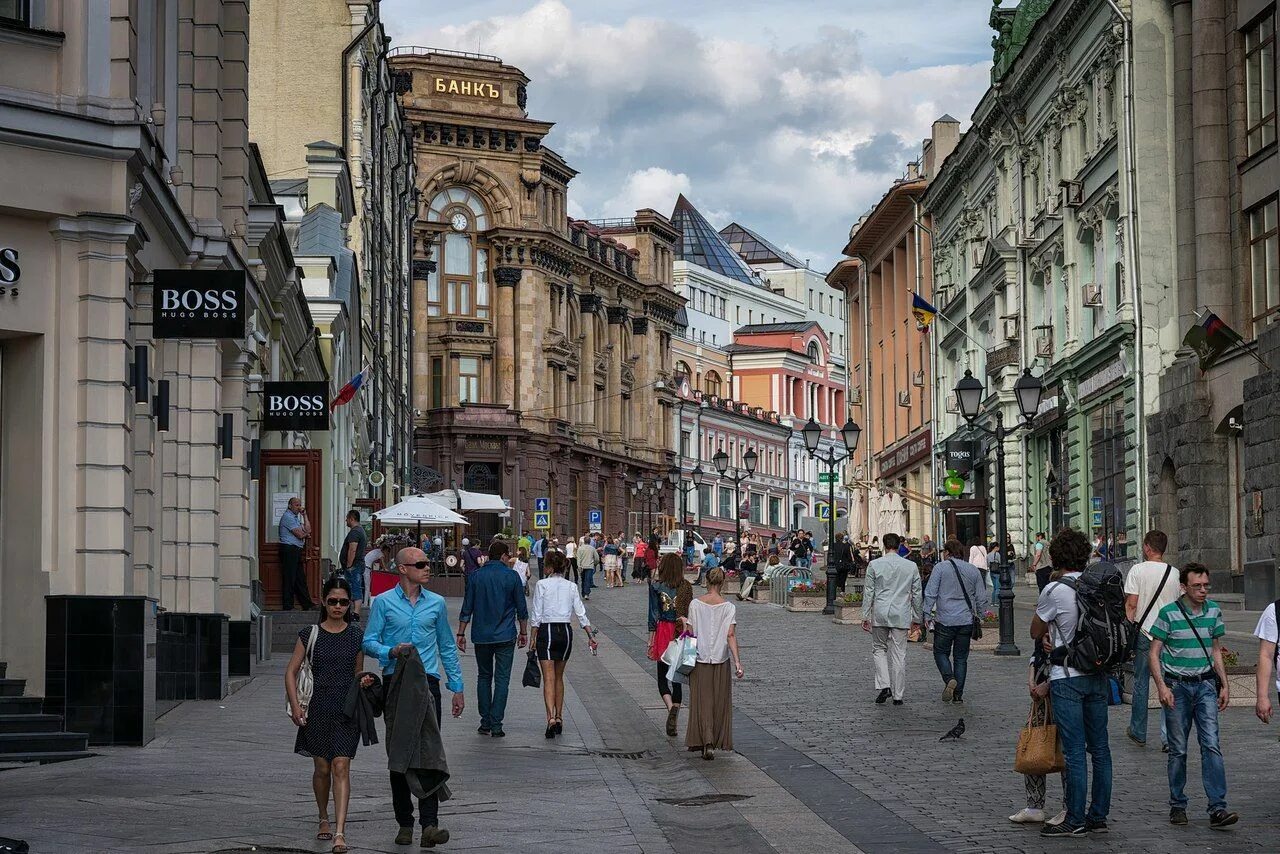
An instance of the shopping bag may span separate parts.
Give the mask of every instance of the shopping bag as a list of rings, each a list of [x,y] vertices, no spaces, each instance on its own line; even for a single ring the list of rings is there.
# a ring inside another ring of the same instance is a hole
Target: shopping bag
[[[668,680],[670,684],[689,685],[689,674],[685,674],[674,668],[670,668],[668,675]]]
[[[660,657],[660,661],[673,671],[678,662],[682,640],[678,637],[670,641]]]
[[[678,672],[686,675],[691,672],[697,663],[697,639],[694,635],[685,634],[680,637],[681,644],[678,659],[674,669]]]
[[[541,680],[540,667],[534,650],[529,650],[527,656],[527,660],[522,679],[522,686],[540,688]]]
[[[1066,767],[1056,725],[1052,721],[1052,710],[1050,700],[1037,698],[1033,701],[1026,726],[1020,733],[1015,756],[1014,771],[1033,776],[1041,776],[1062,771]]]

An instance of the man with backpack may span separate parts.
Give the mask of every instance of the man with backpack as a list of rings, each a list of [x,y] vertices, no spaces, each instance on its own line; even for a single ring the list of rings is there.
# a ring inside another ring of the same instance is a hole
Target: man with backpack
[[[1224,829],[1237,823],[1239,815],[1226,809],[1226,774],[1219,739],[1218,715],[1228,706],[1229,694],[1221,641],[1226,629],[1219,606],[1207,597],[1210,587],[1209,570],[1200,563],[1188,563],[1179,574],[1183,596],[1160,610],[1151,628],[1150,665],[1164,712],[1168,738],[1169,755],[1167,767],[1170,792],[1170,822],[1175,825],[1187,825],[1185,785],[1187,742],[1193,721],[1196,727],[1200,748],[1203,786],[1209,802],[1210,828]]]
[[[1062,577],[1041,590],[1031,626],[1031,636],[1051,653],[1050,692],[1065,762],[1064,779],[1066,819],[1061,825],[1043,825],[1041,837],[1079,837],[1091,832],[1106,832],[1112,790],[1112,766],[1107,730],[1109,690],[1107,669],[1118,664],[1099,655],[1099,631],[1118,632],[1120,639],[1126,638],[1123,623],[1123,602],[1117,569],[1105,563],[1114,575],[1098,575],[1085,580],[1082,574],[1092,555],[1092,546],[1081,532],[1067,527],[1056,534],[1049,546],[1053,567],[1063,571]],[[1093,774],[1092,795],[1086,815],[1085,805],[1088,783],[1085,754],[1091,757]],[[1114,606],[1109,608],[1104,591],[1115,588]],[[1115,638],[1103,648],[1115,646]],[[1121,625],[1111,628],[1112,619]]]
[[[1151,627],[1161,609],[1177,600],[1179,593],[1179,572],[1163,559],[1169,538],[1161,530],[1151,530],[1144,537],[1142,547],[1144,561],[1134,565],[1127,574],[1124,587],[1126,616],[1132,622],[1136,623],[1134,673],[1132,695],[1131,718],[1125,734],[1135,743],[1145,746],[1148,717],[1148,706],[1150,671],[1148,664],[1151,644]],[[1161,748],[1167,751],[1167,731],[1162,715],[1161,724]]]

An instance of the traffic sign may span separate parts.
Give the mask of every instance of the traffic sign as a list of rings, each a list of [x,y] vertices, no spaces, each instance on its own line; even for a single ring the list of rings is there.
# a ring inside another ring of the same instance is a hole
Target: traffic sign
[[[550,512],[550,502],[548,497],[539,497],[535,499],[535,506],[534,508],[535,512]]]
[[[830,484],[836,482],[836,477],[834,472],[818,472],[818,484]]]
[[[819,519],[826,520],[830,519],[831,515],[831,509],[829,504],[824,503],[820,503],[817,505],[818,517]]]
[[[534,511],[534,522],[533,527],[538,530],[551,530],[551,515],[549,511]]]
[[[602,514],[600,510],[596,509],[589,510],[589,527],[591,531],[602,531]]]

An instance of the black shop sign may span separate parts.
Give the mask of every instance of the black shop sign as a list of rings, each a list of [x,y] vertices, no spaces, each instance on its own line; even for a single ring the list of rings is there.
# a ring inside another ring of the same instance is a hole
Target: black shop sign
[[[155,270],[154,277],[153,324],[152,337],[156,339],[200,339],[243,338],[246,333],[246,297],[244,272],[233,270]]]
[[[964,476],[973,469],[981,454],[981,442],[972,440],[951,440],[946,443],[945,452],[945,469],[954,470],[959,476]]]
[[[298,381],[294,382],[264,382],[264,397],[262,419],[262,430],[325,431],[330,429],[328,398],[328,384],[324,381]]]

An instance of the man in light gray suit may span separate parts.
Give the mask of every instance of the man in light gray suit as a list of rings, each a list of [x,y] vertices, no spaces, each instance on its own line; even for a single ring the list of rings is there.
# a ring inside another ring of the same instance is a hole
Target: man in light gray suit
[[[917,564],[895,554],[901,539],[897,534],[890,533],[883,536],[884,555],[870,562],[865,576],[863,611],[868,618],[863,621],[863,630],[873,633],[873,658],[875,665],[875,684],[879,692],[875,702],[882,705],[892,696],[895,707],[902,705],[905,686],[905,662],[908,631],[918,629],[922,612],[922,587]]]

